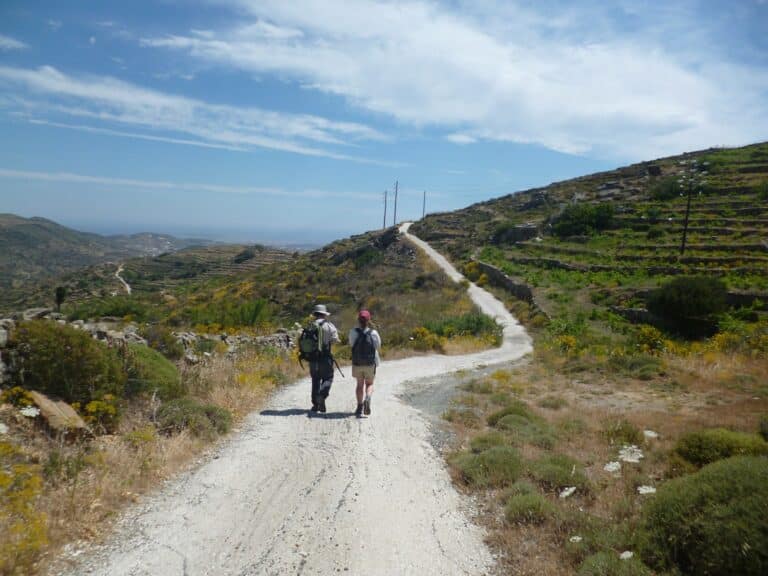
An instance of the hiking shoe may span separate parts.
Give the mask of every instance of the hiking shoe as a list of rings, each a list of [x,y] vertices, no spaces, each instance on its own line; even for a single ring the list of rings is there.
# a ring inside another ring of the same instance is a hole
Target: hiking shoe
[[[363,406],[363,412],[366,416],[371,414],[371,399],[367,397],[364,401]]]
[[[359,404],[355,412],[355,416],[358,418],[362,418],[363,412],[363,405],[361,404]]]
[[[324,413],[326,412],[325,398],[321,398],[318,403],[318,408],[319,412]]]
[[[318,406],[316,404],[312,404],[311,409],[310,407],[310,412],[317,412],[318,410]]]

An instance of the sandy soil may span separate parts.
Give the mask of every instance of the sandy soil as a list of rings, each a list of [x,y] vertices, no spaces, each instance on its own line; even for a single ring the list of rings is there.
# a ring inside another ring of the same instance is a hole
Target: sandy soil
[[[490,293],[472,285],[469,293],[479,306],[505,326],[502,347],[472,355],[451,357],[436,355],[385,362],[379,369],[371,417],[355,419],[354,384],[348,372],[346,378],[337,377],[328,402],[328,414],[309,417],[308,410],[310,385],[306,379],[280,391],[263,412],[252,414],[232,437],[218,448],[211,459],[168,484],[161,492],[124,514],[106,543],[81,555],[64,574],[132,575],[231,575],[324,574],[340,573],[374,575],[477,575],[490,573],[495,561],[483,542],[484,532],[472,522],[472,503],[455,491],[440,456],[430,443],[430,425],[420,412],[399,399],[414,381],[440,386],[440,375],[518,359],[531,351],[531,343],[523,328]],[[408,237],[440,264],[455,281],[462,276],[422,241]]]

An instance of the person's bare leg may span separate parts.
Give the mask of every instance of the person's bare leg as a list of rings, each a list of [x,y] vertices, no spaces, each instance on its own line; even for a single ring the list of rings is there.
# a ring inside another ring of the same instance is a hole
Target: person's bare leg
[[[358,405],[362,404],[364,399],[364,389],[365,381],[364,377],[358,377],[357,380],[356,394]]]

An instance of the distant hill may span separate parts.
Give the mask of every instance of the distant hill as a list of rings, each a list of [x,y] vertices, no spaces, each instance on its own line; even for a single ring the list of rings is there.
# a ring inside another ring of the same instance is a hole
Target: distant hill
[[[0,288],[4,291],[23,291],[24,287],[32,283],[80,268],[106,262],[141,256],[152,256],[175,251],[195,244],[210,244],[210,241],[181,239],[168,235],[148,233],[128,235],[105,236],[77,231],[41,217],[25,218],[10,214],[0,214]]]

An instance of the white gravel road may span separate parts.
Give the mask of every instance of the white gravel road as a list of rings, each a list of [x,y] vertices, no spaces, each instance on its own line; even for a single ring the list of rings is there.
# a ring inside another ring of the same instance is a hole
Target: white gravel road
[[[280,391],[262,413],[254,413],[209,461],[168,484],[163,490],[126,513],[105,545],[83,554],[76,567],[65,573],[111,576],[288,575],[296,574],[413,575],[482,575],[493,569],[493,558],[483,542],[483,530],[472,524],[470,503],[455,490],[439,454],[429,443],[429,425],[419,412],[397,398],[411,381],[479,366],[515,360],[531,351],[531,342],[521,326],[492,295],[473,285],[469,294],[486,313],[496,317],[504,327],[504,342],[499,348],[472,355],[451,357],[436,355],[386,362],[379,369],[370,418],[354,419],[354,385],[350,376],[335,379],[326,415],[308,417],[309,381],[303,380]],[[434,258],[456,281],[462,277],[426,244],[409,235],[410,239]]]

